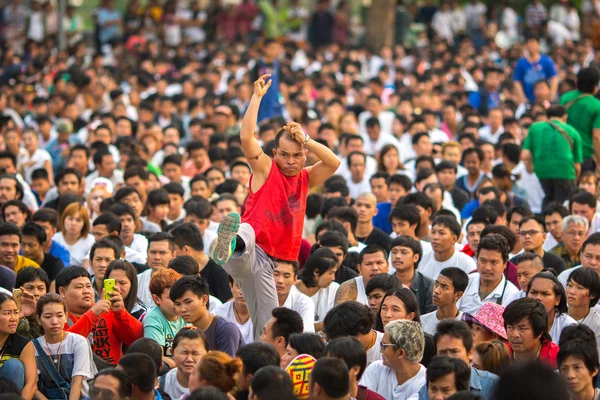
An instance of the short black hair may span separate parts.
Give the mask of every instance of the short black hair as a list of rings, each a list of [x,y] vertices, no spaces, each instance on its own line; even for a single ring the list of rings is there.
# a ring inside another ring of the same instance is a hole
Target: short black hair
[[[50,287],[50,280],[48,274],[41,268],[37,268],[30,266],[22,269],[16,274],[15,288],[20,288],[26,283],[35,281],[37,279],[41,280],[46,286],[46,292],[48,292]]]
[[[318,384],[329,398],[341,398],[349,394],[350,388],[350,381],[348,368],[344,362],[338,358],[324,357],[317,360],[313,367],[311,374],[311,385]]]
[[[57,274],[55,281],[55,285],[56,293],[60,293],[59,290],[62,287],[68,287],[73,280],[82,277],[88,278],[91,281],[90,275],[86,269],[80,266],[76,265],[72,265],[64,268]]]
[[[594,342],[592,343],[582,340],[575,339],[567,341],[560,346],[557,358],[557,365],[560,370],[561,364],[569,357],[579,358],[584,364],[590,373],[596,372],[600,369],[600,365],[597,344]],[[597,388],[598,382],[598,374],[596,373],[592,378],[593,385]]]
[[[137,217],[135,212],[132,207],[127,204],[123,203],[116,203],[110,207],[109,211],[115,215],[119,217],[126,216],[124,215],[129,215],[134,219],[132,220],[137,221]]]
[[[158,232],[151,234],[148,238],[148,248],[150,248],[151,244],[154,242],[160,242],[164,241],[168,242],[170,250],[173,251],[175,250],[174,242],[174,238],[172,234],[168,232]]]
[[[196,276],[200,273],[200,268],[198,263],[192,256],[185,255],[181,256],[178,256],[172,259],[168,264],[168,268],[173,270],[183,276],[188,275],[192,276]]]
[[[570,201],[571,207],[571,212],[572,210],[572,204],[575,203],[583,205],[587,205],[591,208],[596,208],[597,204],[597,200],[595,196],[590,193],[586,191],[580,191],[572,196]]]
[[[160,205],[170,205],[170,200],[168,196],[168,192],[162,188],[153,190],[148,193],[146,202],[146,206],[156,207]]]
[[[213,386],[208,386],[206,387],[201,387],[186,395],[186,400],[228,400],[229,398],[224,392],[217,388]]]
[[[130,379],[123,371],[113,368],[107,368],[100,371],[95,375],[94,380],[101,376],[109,376],[115,379],[119,382],[119,398],[130,398],[132,393],[133,385]]]
[[[401,185],[406,192],[410,192],[410,191],[412,187],[412,183],[409,177],[405,175],[401,174],[393,174],[395,175],[391,175],[388,179],[388,187],[392,185],[393,184]]]
[[[322,275],[337,265],[338,260],[332,250],[327,247],[321,247],[311,252],[302,269],[298,275],[302,282],[308,287],[318,287],[317,277]]]
[[[49,175],[47,170],[43,168],[38,168],[33,171],[31,177],[31,181],[36,181],[34,180],[42,179],[48,181],[49,181]]]
[[[43,244],[46,243],[47,237],[45,229],[39,225],[33,222],[27,222],[21,230],[23,236],[31,236],[36,238],[39,244]]]
[[[365,255],[369,255],[373,254],[382,253],[385,259],[387,260],[388,258],[388,254],[386,250],[382,247],[378,245],[370,244],[372,245],[367,245],[366,247],[361,250],[359,258],[359,264],[362,264]]]
[[[112,213],[108,212],[100,215],[94,219],[92,225],[94,226],[105,225],[108,233],[116,232],[120,235],[121,227],[121,223],[119,217]]]
[[[516,243],[517,239],[516,235],[507,226],[501,225],[488,225],[481,231],[481,238],[482,238],[491,234],[497,234],[502,236],[507,242],[510,249],[513,249]]]
[[[183,198],[185,194],[185,191],[182,185],[176,182],[171,182],[164,185],[163,188],[167,193],[168,194],[173,194],[178,195]]]
[[[126,354],[140,353],[149,355],[153,360],[156,367],[156,373],[159,374],[162,368],[162,364],[163,348],[156,340],[149,338],[142,337],[134,341],[129,347]]]
[[[56,228],[58,224],[58,216],[57,212],[53,209],[49,208],[41,208],[35,212],[32,217],[32,222],[45,222],[49,223],[54,228]]]
[[[320,242],[321,238],[327,233],[331,232],[335,232],[339,233],[345,237],[347,241],[348,231],[340,222],[332,220],[328,220],[321,223],[316,227],[315,232],[315,239]],[[326,232],[321,237],[321,233],[325,230]],[[349,243],[348,246],[349,248]]]
[[[525,318],[530,322],[533,331],[534,337],[540,337],[540,341],[547,341],[551,340],[548,330],[547,312],[543,304],[532,298],[522,298],[513,301],[506,307],[503,313],[504,323],[505,328],[511,325],[517,324]]]
[[[280,367],[280,357],[275,347],[269,344],[261,342],[254,342],[245,345],[239,348],[236,354],[236,357],[240,358],[243,364],[243,373],[247,375],[248,373],[254,375],[260,369],[266,366],[271,366]]]
[[[381,273],[383,274],[378,274],[371,278],[365,287],[365,294],[369,295],[373,291],[377,289],[381,290],[385,293],[391,290],[398,289],[402,287],[401,283],[394,274]]]
[[[584,242],[581,247],[581,248],[580,252],[583,253],[588,245],[600,245],[600,232],[596,232],[589,236]]]
[[[195,275],[197,276],[183,276],[174,283],[170,290],[170,299],[175,302],[181,298],[186,293],[184,292],[190,291],[194,294],[200,298],[203,296],[209,297],[209,286],[207,280],[203,277]],[[209,307],[209,303],[207,299],[207,308]]]
[[[417,206],[421,206],[425,210],[429,209],[433,211],[433,205],[431,200],[425,193],[421,192],[414,192],[408,194],[399,200],[399,203],[404,204],[409,204]]]
[[[283,337],[287,346],[291,334],[302,333],[304,329],[304,326],[302,318],[298,312],[285,307],[277,307],[272,310],[271,314],[274,319],[274,322],[271,330],[273,338]]]
[[[412,250],[413,254],[418,254],[419,256],[418,260],[415,262],[414,266],[415,270],[418,266],[423,256],[423,250],[420,241],[406,235],[402,235],[392,240],[390,247],[392,249],[398,246],[402,247],[406,247]]]
[[[317,359],[321,358],[323,356],[324,344],[323,339],[318,335],[314,333],[307,332],[305,333],[294,333],[290,335],[287,342],[289,346],[295,350],[299,354],[308,354]]]
[[[319,213],[323,219],[328,218],[329,212],[331,210],[338,207],[347,207],[348,203],[345,196],[343,197],[335,197],[325,198],[321,205]]]
[[[416,230],[420,229],[419,228],[421,218],[420,213],[418,209],[415,205],[409,204],[400,204],[393,208],[388,217],[391,223],[395,218],[401,221],[405,221],[411,226],[416,224]]]
[[[94,153],[93,160],[94,165],[101,165],[104,157],[107,156],[112,156],[111,152],[109,151],[108,147],[104,147],[99,149]]]
[[[462,270],[456,267],[446,267],[440,271],[439,275],[444,276],[451,280],[453,285],[454,293],[460,292],[464,292],[468,286],[469,278],[467,274]]]
[[[134,193],[141,199],[141,196],[137,190],[131,186],[123,185],[125,186],[120,187],[114,195],[114,199],[116,203],[122,202],[123,199],[128,196]]]
[[[26,215],[26,221],[29,221],[31,219],[32,213],[28,206],[24,204],[22,200],[13,199],[6,202],[6,203],[2,204],[2,214],[5,215],[6,213],[6,208],[12,206],[17,207],[21,213]]]
[[[60,169],[55,177],[55,180],[57,187],[61,181],[68,175],[75,175],[78,181],[78,183],[81,183],[82,177],[82,176],[81,172],[73,168],[68,167],[70,168]]]
[[[373,317],[369,307],[360,303],[353,301],[346,301],[334,307],[327,313],[323,322],[323,330],[329,341],[333,340],[339,337],[365,335],[369,333],[373,325]]]
[[[21,231],[18,226],[12,223],[4,222],[0,222],[0,236],[9,236],[15,235],[19,237],[19,242],[21,242]]]
[[[297,398],[294,394],[294,384],[289,373],[285,371],[278,366],[267,366],[258,370],[251,382],[250,386],[255,396],[261,400],[294,400]]]
[[[198,196],[193,198],[184,204],[184,210],[186,211],[186,215],[192,215],[200,219],[206,219],[210,218],[213,212],[213,208],[209,201],[201,197]]]
[[[204,251],[204,244],[203,240],[202,235],[199,229],[195,224],[187,222],[179,225],[170,231],[174,238],[174,242],[179,248],[183,248],[185,246],[190,246],[193,250],[198,251]]]
[[[0,151],[0,159],[10,159],[14,167],[15,166],[16,168],[17,164],[17,159],[15,155],[11,152],[7,150],[3,150],[5,151]]]
[[[570,398],[570,394],[566,384],[560,375],[555,372],[555,368],[551,367],[536,360],[537,361],[511,365],[500,374],[500,378],[491,397],[497,400],[526,400],[533,399],[556,400],[562,400]]]
[[[507,240],[500,234],[488,234],[490,235],[483,236],[480,241],[477,250],[477,257],[479,257],[481,250],[485,250],[499,252],[502,256],[503,261],[505,264],[508,260],[511,249],[509,245]]]
[[[449,374],[454,374],[455,386],[457,391],[469,390],[470,386],[470,367],[461,359],[445,356],[434,356],[429,362],[427,366],[426,376],[428,385]]]
[[[448,228],[458,239],[461,234],[461,227],[456,219],[448,216],[441,215],[434,218],[431,225],[432,228],[437,225]]]
[[[99,249],[103,248],[112,249],[114,252],[115,259],[120,258],[121,254],[116,244],[107,236],[95,242],[92,246],[90,252],[90,258],[89,256],[90,263],[94,258],[95,252]]]
[[[357,212],[354,208],[347,206],[341,207],[335,207],[329,210],[327,214],[327,219],[335,219],[350,223],[352,233],[354,233],[356,230],[358,222],[358,216]]]
[[[434,336],[434,342],[436,346],[438,342],[441,337],[446,335],[461,340],[464,346],[467,353],[469,353],[473,347],[473,338],[470,327],[464,321],[460,321],[451,319],[446,319],[448,320],[443,320],[438,323]]]
[[[556,213],[557,213],[562,217],[560,218],[564,218],[569,215],[569,213],[568,209],[564,207],[564,206],[557,202],[551,202],[546,205],[546,206],[542,212],[542,216],[547,217],[545,216],[550,216]]]
[[[567,284],[572,281],[580,285],[589,290],[590,296],[590,307],[594,307],[598,302],[600,295],[600,278],[597,273],[593,270],[588,268],[579,268],[574,271],[569,275],[568,279]]]
[[[589,67],[583,68],[578,72],[576,84],[577,84],[577,90],[578,90],[584,93],[588,93],[593,94],[596,90],[600,81],[600,71],[593,66]]]
[[[153,359],[149,355],[141,353],[128,353],[119,360],[118,365],[122,368],[124,372],[130,379],[133,385],[135,385],[142,393],[150,393],[154,390],[157,374],[156,365]]]
[[[348,369],[358,366],[359,367],[359,371],[357,375],[357,380],[359,382],[366,368],[367,360],[366,351],[364,346],[357,338],[348,336],[342,336],[328,342],[325,348],[324,353],[326,356],[340,358],[345,362]]]

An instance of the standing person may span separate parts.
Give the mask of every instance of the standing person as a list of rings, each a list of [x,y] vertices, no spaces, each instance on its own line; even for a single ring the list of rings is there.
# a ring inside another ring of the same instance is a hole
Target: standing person
[[[580,70],[577,75],[577,90],[566,92],[560,99],[560,104],[566,108],[567,114],[567,123],[578,131],[581,138],[582,146],[582,171],[590,171],[597,172],[596,159],[600,159],[600,101],[595,96],[598,90],[598,85],[600,81],[600,71],[596,68],[592,66]]]
[[[262,56],[252,71],[252,78],[255,82],[254,96],[250,101],[246,114],[247,115],[254,113],[253,122],[261,123],[264,120],[271,118],[282,116],[282,106],[279,101],[280,91],[279,85],[281,78],[280,74],[281,70],[278,58],[280,47],[278,42],[272,39],[265,39],[263,46]],[[253,158],[259,153],[254,149],[250,148],[247,150],[254,150],[251,154]],[[257,86],[258,81],[262,84],[261,91],[257,93]],[[250,113],[253,104],[257,107]],[[271,78],[266,86],[266,78]],[[255,171],[254,165],[251,161],[252,170]],[[269,91],[270,86],[274,87]],[[254,133],[254,128],[251,132]]]
[[[272,272],[275,266],[273,259],[293,261],[298,259],[307,198],[309,189],[322,183],[334,173],[341,163],[334,153],[322,144],[316,142],[305,134],[300,124],[291,121],[277,133],[272,160],[267,156],[254,136],[255,127],[261,98],[266,95],[273,81],[265,82],[271,76],[267,74],[260,77],[255,83],[253,96],[242,124],[241,135],[242,148],[252,168],[253,173],[250,185],[250,194],[246,202],[243,224],[238,213],[230,213],[222,219],[213,259],[225,269],[241,286],[250,311],[256,337],[260,335],[264,326],[270,317],[270,311],[279,306]],[[313,152],[320,161],[308,168],[304,168],[308,151]]]
[[[554,63],[550,57],[540,53],[540,44],[538,38],[534,36],[530,36],[527,40],[526,45],[527,55],[518,60],[514,70],[513,79],[516,89],[519,94],[521,102],[535,101],[534,89],[535,83],[541,80],[549,81],[550,85],[550,98],[554,99],[556,95],[558,87],[558,77]]]
[[[36,313],[37,319],[44,331],[44,335],[31,341],[24,350],[30,351],[34,350],[38,369],[38,391],[48,399],[66,399],[73,400],[78,399],[82,396],[87,396],[89,387],[87,381],[93,378],[96,371],[92,358],[92,352],[89,344],[84,336],[64,331],[67,320],[67,310],[65,301],[57,293],[47,293],[39,299],[36,306]]]
[[[567,200],[570,194],[575,188],[575,180],[581,172],[581,165],[583,161],[581,136],[576,129],[566,123],[567,115],[565,107],[558,105],[549,107],[546,113],[549,120],[537,122],[531,125],[528,133],[523,143],[523,150],[521,154],[521,158],[530,171],[532,168],[539,179],[545,194],[542,206],[543,210],[551,202],[555,201],[561,204]]]

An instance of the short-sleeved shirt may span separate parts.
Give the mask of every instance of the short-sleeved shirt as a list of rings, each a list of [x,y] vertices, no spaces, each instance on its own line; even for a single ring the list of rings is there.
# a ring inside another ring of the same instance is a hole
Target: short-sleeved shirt
[[[44,253],[44,260],[40,266],[48,275],[50,281],[56,280],[56,276],[65,266],[62,260],[49,253]]]
[[[583,159],[582,154],[582,144],[581,137],[575,128],[569,125],[553,119],[552,122],[564,130],[569,136],[573,145],[573,150],[564,136],[547,121],[537,122],[531,125],[528,134],[523,143],[523,150],[528,150],[532,153],[533,167],[535,173],[539,179],[556,179],[575,180],[576,174],[574,163],[581,163]]]
[[[223,318],[215,316],[208,328],[204,333],[206,334],[209,345],[209,350],[215,350],[224,352],[233,357],[237,352],[238,348],[245,344],[238,328],[232,323]]]
[[[3,363],[9,359],[13,358],[18,359],[20,356],[25,346],[29,343],[29,339],[25,337],[18,334],[10,334],[7,339],[4,346],[0,350],[0,354],[2,354],[0,358],[0,368],[2,367]]]
[[[404,400],[417,397],[420,389],[426,384],[426,368],[421,365],[419,370],[416,375],[399,386],[395,372],[391,369],[384,365],[382,361],[376,361],[367,367],[361,380],[360,384],[377,393],[388,400]]]
[[[520,82],[523,87],[523,90],[527,98],[531,101],[535,101],[534,90],[535,83],[542,80],[547,80],[557,75],[555,65],[551,58],[545,55],[541,55],[539,60],[532,62],[525,57],[523,57],[517,61],[514,71],[513,80]]]
[[[575,100],[567,111],[567,123],[578,131],[581,137],[583,159],[585,159],[593,157],[593,129],[600,129],[600,101],[592,95],[582,97],[576,100],[583,93],[576,90],[565,93],[560,99],[560,104],[565,106],[569,103]]]
[[[158,306],[154,306],[146,315],[143,321],[144,331],[144,337],[152,339],[162,346],[164,351],[164,356],[170,357],[172,356],[171,352],[172,344],[176,334],[186,325],[185,321],[179,317],[174,321],[168,321]]]

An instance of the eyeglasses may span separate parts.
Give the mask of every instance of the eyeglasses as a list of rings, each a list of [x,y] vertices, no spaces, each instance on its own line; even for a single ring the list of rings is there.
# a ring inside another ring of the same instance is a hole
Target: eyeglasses
[[[523,237],[529,236],[533,237],[535,235],[539,233],[543,233],[540,231],[534,230],[531,230],[527,231],[523,231],[519,232],[519,235]]]
[[[104,389],[93,387],[92,386],[89,390],[89,395],[91,399],[98,400],[112,400],[116,397],[112,391],[108,389]]]
[[[390,344],[384,343],[382,340],[380,343],[380,351],[382,352],[384,351],[386,347],[396,347],[396,345],[394,344]]]

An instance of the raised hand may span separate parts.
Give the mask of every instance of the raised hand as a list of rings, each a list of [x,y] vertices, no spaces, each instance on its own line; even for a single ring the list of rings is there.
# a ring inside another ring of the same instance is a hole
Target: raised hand
[[[258,80],[254,82],[254,93],[257,97],[261,98],[266,94],[272,83],[272,80],[266,81],[267,79],[271,77],[271,74],[265,74],[258,78]]]
[[[302,127],[299,123],[291,121],[283,128],[290,134],[292,138],[301,144],[304,144],[307,136],[304,132]]]

